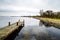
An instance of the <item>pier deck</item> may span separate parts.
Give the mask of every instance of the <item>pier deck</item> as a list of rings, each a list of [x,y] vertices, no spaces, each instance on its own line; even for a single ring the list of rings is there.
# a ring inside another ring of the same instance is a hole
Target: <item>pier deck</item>
[[[21,26],[25,23],[18,21],[20,22],[17,22],[13,24],[11,24],[11,25],[0,29],[0,40],[4,40],[6,38],[12,33],[16,30],[20,30],[17,28],[21,28],[20,29],[24,26]],[[11,38],[12,38],[12,37],[11,36]]]

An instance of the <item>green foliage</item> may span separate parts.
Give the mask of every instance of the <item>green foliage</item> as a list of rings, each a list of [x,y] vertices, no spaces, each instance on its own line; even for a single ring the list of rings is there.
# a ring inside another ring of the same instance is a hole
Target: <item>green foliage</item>
[[[60,12],[57,12],[57,14],[51,11],[47,11],[42,13],[44,14],[40,16],[46,17],[53,18],[60,18]]]

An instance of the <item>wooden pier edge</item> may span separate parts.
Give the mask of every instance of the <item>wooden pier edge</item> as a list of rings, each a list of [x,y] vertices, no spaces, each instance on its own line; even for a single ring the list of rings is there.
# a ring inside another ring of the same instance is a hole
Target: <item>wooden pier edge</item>
[[[10,33],[7,33],[8,34],[0,38],[0,40],[14,40],[16,36],[17,36],[21,29],[24,27],[24,21],[22,22],[19,21],[13,24],[10,24],[10,21],[8,25],[5,29],[12,26],[14,30],[11,31]],[[15,27],[15,29],[14,28]],[[14,26],[14,27],[13,26]],[[4,30],[4,29],[3,30]],[[7,30],[8,31],[8,30]],[[3,32],[2,33],[3,33]],[[2,35],[3,35],[3,34]]]
[[[19,28],[15,30],[7,36],[4,40],[14,40],[17,35],[18,37],[18,34],[22,28],[23,26],[22,25],[18,27]]]

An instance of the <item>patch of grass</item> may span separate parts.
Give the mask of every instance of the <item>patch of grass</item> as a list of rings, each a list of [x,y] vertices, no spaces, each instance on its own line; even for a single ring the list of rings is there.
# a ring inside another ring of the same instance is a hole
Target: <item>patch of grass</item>
[[[60,19],[57,19],[53,18],[55,19],[51,18],[41,18],[39,19],[43,20],[55,23],[60,23]]]
[[[56,23],[60,23],[60,19],[55,18],[51,18],[41,17],[34,17],[34,18],[45,21]]]
[[[60,28],[60,18],[54,18],[42,17],[32,17],[34,18],[47,22],[48,22],[54,26],[55,27]]]

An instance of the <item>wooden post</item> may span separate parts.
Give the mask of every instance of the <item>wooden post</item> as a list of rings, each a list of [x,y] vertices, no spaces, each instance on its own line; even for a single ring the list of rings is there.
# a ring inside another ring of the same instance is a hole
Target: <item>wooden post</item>
[[[18,23],[17,21],[17,25],[18,27]]]
[[[9,21],[8,24],[9,27],[11,25]]]
[[[19,21],[20,23],[20,20]]]
[[[24,25],[24,19],[23,21],[23,27]]]

